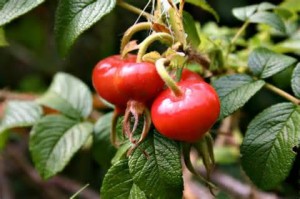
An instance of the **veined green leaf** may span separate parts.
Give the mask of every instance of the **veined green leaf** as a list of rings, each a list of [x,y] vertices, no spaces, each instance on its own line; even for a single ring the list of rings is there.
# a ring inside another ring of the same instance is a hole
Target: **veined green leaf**
[[[291,85],[293,91],[298,98],[300,98],[300,63],[298,63],[293,72],[293,73],[291,81],[292,84]]]
[[[263,189],[270,189],[275,187],[286,178],[289,173],[296,155],[293,151],[293,147],[298,146],[300,138],[300,107],[291,103],[281,103],[272,106],[265,110],[257,116],[250,123],[241,147],[242,163],[243,168],[252,181],[259,187]]]
[[[55,25],[55,30],[56,40],[58,47],[59,52],[63,55],[67,55],[66,54],[72,45],[79,36],[81,34],[102,18],[102,17],[110,12],[114,8],[116,4],[116,0],[60,0],[59,3],[56,14]]]
[[[253,14],[249,19],[249,21],[253,23],[263,23],[268,25],[274,28],[283,33],[285,33],[285,27],[284,23],[280,17],[277,14],[269,12],[263,11]]]
[[[0,134],[6,130],[11,128],[20,127],[25,127],[34,125],[41,117],[43,112],[41,107],[36,103],[31,101],[9,101],[6,106],[4,116],[0,124]]]
[[[84,122],[78,123],[77,121],[73,120],[61,115],[50,115],[42,118],[34,127],[31,132],[29,145],[30,145],[31,156],[32,156],[35,166],[43,178],[46,179],[54,175],[63,170],[72,157],[85,143],[88,138],[92,133],[93,129],[93,125],[88,122]]]
[[[222,77],[216,80],[212,83],[213,87],[215,88],[218,94],[221,101],[221,112],[219,118],[223,118],[231,114],[240,108],[256,93],[262,88],[265,83],[263,80],[255,80],[251,77],[247,75],[238,74],[236,75],[230,75]]]
[[[253,74],[261,78],[266,78],[271,76],[283,70],[296,63],[297,60],[295,58],[288,56],[276,53],[270,50],[265,48],[259,47],[254,50],[249,56],[248,65]]]
[[[0,3],[0,26],[1,26],[8,23],[14,19],[28,12],[39,5],[45,1],[43,0],[2,0]]]
[[[92,97],[91,93],[89,89],[82,81],[75,77],[65,73],[60,72],[56,74],[52,82],[50,87],[46,93],[37,100],[37,102],[48,107],[52,108],[61,112],[67,116],[74,118],[87,117],[91,113],[92,107]]]
[[[105,168],[109,168],[111,164],[111,160],[116,152],[116,150],[112,145],[110,140],[111,126],[112,119],[113,113],[109,113],[100,117],[100,118],[96,123],[94,127],[94,132],[93,147],[92,149],[94,157],[100,165],[104,167]]]
[[[128,163],[128,159],[124,159],[119,161],[109,169],[107,173],[104,178],[102,187],[101,188],[101,198],[106,199],[113,199],[111,198],[118,199],[147,199],[147,198],[144,192],[135,184],[134,183],[131,176],[129,172]]]
[[[180,152],[179,147],[177,143],[166,138],[157,133],[148,135],[145,141],[133,153],[129,158],[129,170],[135,184],[139,186],[145,193],[148,197],[153,198],[158,198],[165,199],[170,198],[177,199],[182,198],[183,185],[181,164],[180,157]],[[145,152],[148,156],[146,158]]]
[[[275,8],[276,8],[276,6],[270,3],[266,2],[261,2],[263,3],[252,5],[251,5],[243,7],[234,8],[232,11],[233,15],[238,19],[242,21],[246,21],[247,20],[254,14],[259,11],[263,11],[268,10]]]

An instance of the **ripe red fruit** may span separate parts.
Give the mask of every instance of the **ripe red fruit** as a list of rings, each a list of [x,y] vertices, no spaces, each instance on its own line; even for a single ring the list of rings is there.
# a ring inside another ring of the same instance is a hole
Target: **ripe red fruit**
[[[193,80],[195,80],[204,81],[202,77],[198,75],[198,74],[187,69],[183,69],[182,72],[180,81]]]
[[[216,92],[210,85],[203,81],[194,80],[178,82],[178,86],[182,92],[182,96],[175,96],[172,90],[168,89],[163,91],[154,101],[151,110],[151,114],[154,125],[159,132],[170,139],[189,142],[196,142],[209,130],[216,121],[219,115],[220,109],[220,102]]]
[[[93,85],[98,94],[104,99],[109,102],[115,105],[121,109],[125,109],[128,101],[133,100],[143,103],[147,103],[151,102],[154,98],[162,89],[164,84],[163,82],[157,73],[154,64],[149,62],[136,63],[136,55],[128,55],[123,60],[120,55],[113,55],[98,62],[93,71],[92,78]]]

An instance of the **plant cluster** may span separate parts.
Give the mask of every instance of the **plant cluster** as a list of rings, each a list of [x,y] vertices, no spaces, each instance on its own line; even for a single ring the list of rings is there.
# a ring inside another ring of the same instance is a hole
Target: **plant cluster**
[[[93,100],[91,91],[86,84],[74,76],[61,72],[56,74],[48,90],[34,101],[11,101],[7,103],[5,113],[0,126],[0,143],[2,148],[9,139],[9,130],[18,127],[31,127],[29,143],[30,154],[36,169],[44,179],[50,178],[63,170],[77,151],[84,147],[90,148],[96,160],[102,165],[109,163],[110,167],[105,176],[100,190],[101,198],[140,198],[183,198],[183,189],[182,166],[186,167],[208,186],[214,195],[218,191],[209,178],[216,164],[240,161],[242,168],[253,184],[263,190],[275,190],[279,192],[291,171],[299,152],[300,128],[300,65],[296,59],[300,52],[299,40],[299,6],[297,0],[288,0],[278,5],[265,2],[258,4],[233,9],[233,15],[244,24],[239,28],[218,27],[215,22],[200,25],[184,8],[186,2],[210,12],[218,22],[219,16],[205,0],[153,0],[154,10],[149,13],[123,1],[114,0],[86,2],[68,0],[59,2],[56,15],[55,34],[59,52],[65,57],[75,41],[81,34],[118,5],[145,18],[146,21],[136,23],[127,29],[121,41],[120,53],[101,60],[95,66],[92,75],[93,86],[98,94],[113,111],[106,113],[95,121],[90,117],[93,110]],[[244,133],[237,122],[230,124],[229,132],[223,132],[222,128],[227,121],[238,120],[245,105],[264,90],[270,91],[280,98],[280,102],[274,103],[253,118]],[[0,27],[42,3],[43,1],[8,1],[0,3]],[[206,176],[202,177],[192,163],[190,153],[194,148],[206,170]],[[228,136],[234,139],[235,146],[226,145],[218,149],[213,142],[223,136]],[[284,73],[288,78],[288,87],[281,89],[276,84],[277,78]],[[141,31],[148,31],[148,36],[141,41],[132,40],[134,34]],[[248,26],[257,27],[256,32],[250,36],[245,35]],[[0,29],[0,45],[7,45],[2,29]],[[156,50],[150,51],[150,45],[154,45]],[[180,163],[182,156],[185,164]],[[220,155],[220,151],[224,152],[225,156]]]

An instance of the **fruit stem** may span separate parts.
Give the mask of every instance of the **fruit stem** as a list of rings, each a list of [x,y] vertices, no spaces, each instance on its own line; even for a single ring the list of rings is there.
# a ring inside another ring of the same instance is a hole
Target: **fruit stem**
[[[182,95],[182,91],[178,86],[176,82],[171,78],[166,69],[165,66],[165,65],[170,61],[165,58],[161,58],[157,60],[155,64],[156,65],[156,69],[158,73],[162,79],[171,90],[172,90],[175,95],[176,96],[178,97]]]
[[[122,1],[123,0],[121,0],[117,2],[117,6],[118,4],[119,6],[132,12],[142,16],[148,19],[149,20],[153,18],[153,15],[147,12],[136,7],[132,5]]]
[[[216,189],[216,186],[210,182],[202,176],[201,175],[201,174],[196,171],[192,163],[190,154],[191,150],[191,144],[187,143],[182,143],[181,146],[182,148],[183,158],[186,168],[193,174],[201,181],[205,183],[208,187],[210,191],[214,196],[216,194],[213,191],[213,189]]]
[[[135,33],[143,30],[147,30],[151,29],[152,25],[152,23],[150,22],[143,22],[136,24],[132,26],[128,29],[127,30],[124,34],[123,38],[122,38],[121,42],[120,55],[121,53],[123,57],[124,56],[122,52],[132,37]]]
[[[288,100],[297,105],[300,105],[300,100],[298,99],[286,92],[271,84],[267,83],[265,84],[265,88],[266,88],[271,91],[279,95]]]
[[[120,145],[117,140],[117,123],[120,116],[120,113],[118,109],[115,109],[113,113],[111,128],[110,140],[111,140],[112,145],[116,147],[117,148],[119,148]]]
[[[158,40],[161,41],[166,41],[170,43],[173,43],[173,38],[170,34],[166,33],[160,32],[159,33],[155,33],[147,37],[139,46],[140,46],[137,56],[137,62],[139,63],[143,61],[142,58],[143,56],[146,52],[149,46],[154,42]]]
[[[245,24],[243,24],[235,35],[230,42],[230,44],[229,44],[225,58],[227,59],[233,45],[240,36],[245,30],[248,26],[250,24],[250,20],[249,22],[248,20],[243,23]]]

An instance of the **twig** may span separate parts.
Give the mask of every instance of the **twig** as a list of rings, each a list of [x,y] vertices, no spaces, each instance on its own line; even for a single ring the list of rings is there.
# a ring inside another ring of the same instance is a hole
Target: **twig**
[[[275,86],[271,84],[267,83],[265,84],[265,88],[266,88],[275,93],[288,100],[297,105],[300,105],[300,99],[298,99],[288,93],[283,90],[282,90]]]
[[[4,109],[4,105],[6,101],[11,100],[34,100],[39,97],[39,95],[32,93],[23,93],[13,92],[6,89],[2,89],[1,91],[0,89],[0,118],[2,117]],[[109,107],[100,101],[99,97],[95,94],[93,96],[93,108],[96,109],[106,110],[110,108]],[[94,121],[95,121],[102,115],[97,111],[95,110],[94,109],[90,115],[90,118]]]
[[[128,10],[134,13],[142,16],[149,20],[153,18],[153,15],[132,5],[122,1],[123,0],[121,0],[117,2],[117,6],[118,5],[123,8]]]
[[[260,191],[255,189],[255,188],[243,183],[228,175],[217,169],[215,169],[211,174],[211,181],[215,184],[223,191],[224,191],[235,198],[241,198],[246,199],[250,198],[265,199],[279,199],[279,197],[274,194]],[[206,172],[204,167],[200,167],[196,168],[202,175],[206,175]]]
[[[187,199],[213,199],[213,197],[208,189],[200,184],[201,183],[197,183],[193,178],[193,176],[184,166],[183,170],[184,186],[184,198]]]
[[[74,193],[76,192],[84,186],[84,185],[69,179],[65,177],[60,176],[56,176],[47,182],[48,184],[52,184],[70,193]],[[90,199],[100,199],[100,196],[96,192],[92,190],[87,187],[78,194],[79,195],[83,198]]]
[[[4,161],[2,156],[0,154],[0,198],[7,199],[13,199],[15,198],[11,189],[9,185],[10,185],[9,181],[6,175],[5,170]]]
[[[10,92],[9,90],[3,89],[1,90],[0,91],[0,102],[3,102],[7,100],[33,100],[38,97],[37,96],[36,94],[28,93],[22,93]]]
[[[227,174],[223,172],[218,169],[214,169],[210,174],[210,180],[213,184],[217,185],[218,188],[234,198],[251,199],[255,198],[256,199],[279,199],[279,197],[274,194],[265,192],[258,190],[253,186],[241,182]],[[202,176],[206,176],[207,174],[205,169],[204,166],[197,165],[196,162],[197,158],[196,153],[191,153],[191,159],[194,165],[196,171],[202,175]],[[199,186],[199,182],[190,180],[189,182],[191,186],[195,187]]]
[[[18,146],[10,145],[8,145],[5,151],[8,156],[14,161],[16,166],[19,167],[30,180],[33,183],[42,189],[41,193],[44,193],[47,198],[55,199],[60,198],[67,198],[62,196],[62,193],[59,192],[58,189],[59,188],[70,193],[70,195],[71,195],[80,189],[83,185],[67,178],[59,176],[57,176],[48,181],[44,181],[39,175],[35,169],[29,164],[22,153],[20,149],[17,149]],[[94,191],[88,188],[86,188],[79,194],[82,198],[87,199],[100,199],[99,195]]]
[[[62,194],[54,187],[50,187],[45,183],[44,182],[38,174],[29,164],[22,153],[19,149],[15,149],[19,146],[7,145],[6,148],[5,153],[8,157],[9,158],[14,161],[14,165],[20,169],[26,176],[31,183],[38,187],[39,191],[43,196],[45,198],[51,199],[64,198]]]

